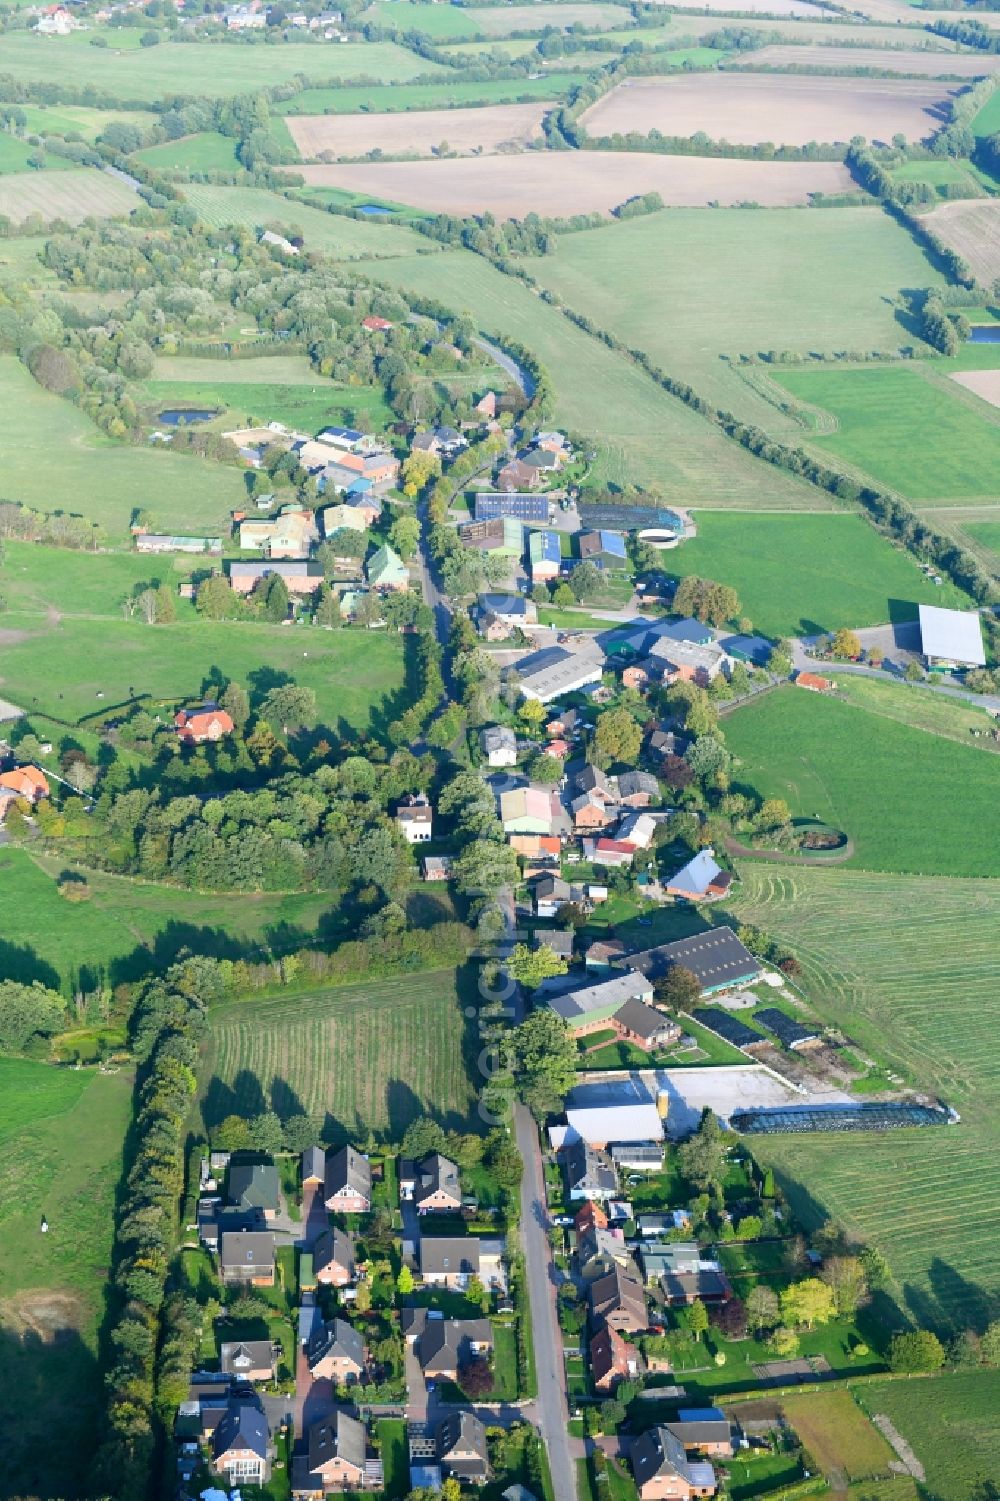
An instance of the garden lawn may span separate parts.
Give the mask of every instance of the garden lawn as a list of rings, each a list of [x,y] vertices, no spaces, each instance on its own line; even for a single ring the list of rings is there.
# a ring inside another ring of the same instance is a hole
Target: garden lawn
[[[178,169],[198,172],[209,171],[234,172],[242,169],[236,154],[236,139],[214,131],[203,131],[136,151],[135,160],[161,170]]]
[[[384,1472],[384,1495],[387,1501],[399,1501],[409,1492],[409,1454],[406,1424],[402,1419],[379,1419],[376,1428]]]
[[[405,691],[405,637],[352,630],[329,632],[251,623],[197,621],[150,628],[139,620],[69,618],[54,624],[11,612],[5,618],[6,641],[0,691],[29,712],[36,711],[71,724],[141,698],[149,708],[172,710],[178,700],[196,697],[221,676],[249,685],[252,699],[260,699],[275,682],[290,679],[316,692],[320,722],[335,731],[380,728],[400,715],[408,700]],[[171,578],[170,562],[150,558],[149,577]]]
[[[2,1153],[0,1163],[0,1428],[4,1451],[4,1495],[39,1493],[39,1455],[45,1453],[45,1485],[51,1495],[74,1497],[81,1493],[99,1433],[103,1390],[97,1358],[97,1331],[103,1313],[112,1243],[115,1188],[121,1173],[123,1143],[132,1107],[132,1075],[64,1074],[47,1064],[1,1061],[0,1070]],[[50,1227],[42,1236],[38,1222],[44,1213]]]
[[[1000,1473],[1000,1425],[996,1422],[1000,1405],[1000,1371],[978,1370],[943,1376],[924,1381],[878,1384],[860,1389],[858,1395],[868,1412],[887,1415],[926,1468],[926,1492],[943,1501],[963,1501],[979,1492],[984,1476],[993,1477]]]
[[[993,757],[860,710],[847,703],[787,686],[734,711],[725,721],[726,742],[739,761],[733,783],[750,787],[762,797],[785,798],[795,818],[820,820],[849,834],[856,849],[849,863],[864,869],[951,876],[1000,876],[1000,845],[995,838],[994,812],[1000,787],[1000,766]]]
[[[307,250],[319,250],[334,257],[350,260],[408,255],[414,252],[434,252],[430,241],[405,226],[382,222],[377,219],[362,221],[331,214],[303,203],[292,201],[265,189],[189,183],[184,185],[183,192],[202,220],[216,228],[228,225],[249,227],[278,224],[285,234],[301,233]]]
[[[841,626],[862,627],[916,617],[919,602],[967,609],[971,601],[951,583],[937,588],[904,550],[895,547],[858,514],[846,512],[819,515],[743,516],[702,511],[696,517],[697,535],[664,557],[664,569],[675,576],[700,575],[734,586],[741,600],[741,613],[750,617],[756,630],[770,636],[811,635],[835,631]]]
[[[838,428],[831,434],[811,433],[808,443],[821,456],[826,450],[915,501],[966,502],[972,499],[996,499],[996,475],[1000,466],[1000,419],[944,388],[917,368],[890,367],[841,370],[774,371],[774,379],[796,397],[833,415]]]
[[[4,455],[4,497],[44,511],[62,509],[97,522],[116,538],[125,538],[133,509],[140,504],[151,512],[156,526],[172,531],[217,532],[227,525],[229,513],[246,496],[241,471],[193,456],[135,447],[109,439],[72,404],[43,390],[14,356],[0,356],[0,448]]]
[[[399,258],[380,263],[374,273],[380,281],[436,298],[458,311],[468,311],[482,331],[517,341],[534,352],[550,376],[556,394],[551,418],[556,425],[592,436],[599,454],[590,474],[595,482],[638,483],[688,505],[708,504],[746,509],[829,509],[829,501],[818,490],[749,456],[706,421],[656,385],[639,367],[582,331],[516,281],[467,251],[449,250],[435,255]]]
[[[273,46],[207,42],[163,43],[155,47],[122,49],[120,44],[103,49],[88,46],[86,33],[64,38],[41,37],[27,31],[0,37],[0,72],[9,73],[26,83],[50,83],[55,75],[65,87],[90,87],[118,98],[130,108],[141,108],[170,94],[195,95],[218,98],[267,88],[302,76],[317,85],[336,79],[371,77],[385,83],[404,81],[420,75],[444,72],[443,68],[391,42],[329,44],[289,43]]]
[[[56,859],[36,858],[10,846],[0,849],[0,904],[4,913],[3,937],[0,941],[0,978],[29,983],[35,980],[70,995],[79,986],[90,991],[165,969],[183,948],[218,957],[262,959],[273,953],[283,954],[314,940],[317,929],[327,930],[330,893],[228,895],[191,893],[181,888],[90,871],[85,873],[91,896],[86,902],[70,903],[59,894],[56,881],[64,865]],[[0,1099],[0,1139],[5,1127],[5,1112]],[[67,1073],[52,1076],[62,1079],[81,1077]]]
[[[914,341],[892,306],[902,287],[938,285],[941,280],[913,239],[887,216],[868,207],[791,208],[761,210],[733,208],[676,208],[560,238],[556,253],[529,261],[531,273],[572,308],[651,356],[657,365],[690,384],[709,401],[779,435],[798,431],[789,419],[725,358],[776,350],[802,353],[896,348]]]
[[[237,1002],[214,1010],[203,1075],[203,1114],[210,1129],[230,1114],[254,1115],[280,1101],[283,1114],[294,1100],[306,1111],[327,1115],[324,1137],[361,1139],[369,1130],[384,1138],[397,1141],[413,1118],[430,1113],[448,1128],[466,1129],[473,1103],[472,1085],[466,1065],[465,1038],[455,971],[439,970],[316,991],[312,994]]]
[[[866,1134],[755,1138],[754,1156],[775,1171],[799,1218],[810,1229],[830,1218],[860,1241],[874,1244],[885,1254],[896,1280],[890,1294],[917,1325],[944,1330],[981,1328],[1000,1312],[1000,1267],[995,1252],[1000,1229],[1000,1058],[995,1041],[1000,1022],[999,882],[862,873],[841,867],[821,870],[744,861],[729,909],[739,921],[757,924],[791,948],[803,968],[801,986],[820,1015],[871,1056],[883,1060],[908,1083],[944,1100],[961,1114],[960,1125]],[[913,1399],[927,1413],[930,1389],[916,1381]]]

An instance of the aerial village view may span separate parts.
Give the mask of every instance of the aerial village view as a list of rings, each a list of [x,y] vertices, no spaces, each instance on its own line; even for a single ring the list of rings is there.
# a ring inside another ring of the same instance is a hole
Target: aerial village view
[[[335,0],[0,0],[0,1501],[1000,1501],[1000,0]]]

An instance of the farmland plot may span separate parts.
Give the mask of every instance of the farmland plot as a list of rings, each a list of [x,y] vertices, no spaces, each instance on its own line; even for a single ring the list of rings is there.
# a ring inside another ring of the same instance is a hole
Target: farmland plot
[[[862,68],[929,77],[959,77],[972,79],[984,76],[1000,67],[1000,55],[981,53],[974,54],[948,53],[927,48],[871,47],[824,45],[805,49],[795,45],[771,45],[734,59],[734,66],[770,67],[779,68],[807,66],[822,69],[852,71]]]
[[[385,156],[430,155],[446,142],[449,152],[465,155],[523,146],[539,137],[546,107],[544,103],[493,106],[479,109],[445,109],[378,115],[289,116],[286,123],[302,159],[356,158],[378,148]]]
[[[950,378],[965,389],[970,391],[994,407],[1000,407],[1000,369],[996,370],[983,370],[952,374]]]
[[[973,200],[941,204],[932,210],[924,222],[952,249],[966,261],[981,284],[988,287],[1000,273],[1000,200]]]
[[[130,214],[140,201],[134,191],[117,178],[96,170],[82,170],[18,173],[0,177],[0,213],[19,224],[35,213],[46,221],[61,218],[76,225],[88,217],[112,217]]]
[[[426,1112],[452,1127],[466,1122],[472,1107],[473,1093],[463,1050],[464,1030],[454,970],[445,970],[322,990],[312,995],[238,1002],[213,1013],[204,1075],[203,1110],[209,1127],[230,1113],[251,1114],[277,1104],[280,1113],[288,1113],[280,1101],[294,1097],[306,1111],[329,1115],[335,1123],[335,1134],[355,1136],[369,1131],[397,1139],[411,1120]]]
[[[810,142],[848,142],[856,133],[887,144],[897,132],[917,142],[943,124],[942,104],[955,90],[944,85],[899,79],[880,80],[810,76],[707,73],[701,76],[627,79],[586,111],[579,121],[593,139],[656,129],[665,135],[687,137],[703,131],[714,139],[744,145],[768,142],[803,146]]]
[[[560,217],[592,211],[608,212],[631,197],[655,190],[669,206],[700,206],[715,202],[730,204],[751,200],[767,206],[805,204],[812,194],[849,191],[853,183],[845,167],[835,162],[771,162],[660,156],[650,154],[588,151],[492,157],[471,162],[455,159],[426,162],[308,166],[297,169],[309,186],[341,188],[438,212],[465,215],[488,211],[501,218],[522,218],[531,211]]]
[[[286,234],[300,233],[307,249],[317,249],[341,259],[369,259],[427,249],[428,241],[406,227],[373,221],[365,222],[328,214],[322,210],[287,199],[263,189],[189,183],[183,186],[184,195],[205,222],[215,227],[233,224],[243,225],[278,224]]]
[[[810,1226],[829,1216],[885,1253],[898,1283],[897,1295],[919,1324],[984,1325],[984,1301],[1000,1298],[1000,1265],[995,1254],[1000,1222],[1000,1060],[995,1040],[1000,1020],[1000,952],[995,941],[1000,917],[1000,882],[866,874],[844,870],[806,870],[742,862],[740,891],[732,907],[739,920],[757,923],[789,944],[803,967],[803,988],[823,1015],[874,1056],[886,1060],[921,1087],[939,1094],[962,1114],[961,1124],[932,1130],[891,1132],[884,1136],[757,1138],[755,1152],[778,1170],[796,1208]]]

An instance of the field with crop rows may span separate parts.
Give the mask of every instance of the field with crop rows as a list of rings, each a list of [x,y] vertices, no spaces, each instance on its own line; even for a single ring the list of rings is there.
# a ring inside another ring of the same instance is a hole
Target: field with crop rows
[[[969,1497],[989,1494],[989,1486],[983,1486],[984,1477],[1000,1475],[1000,1424],[996,1421],[1000,1405],[1000,1372],[983,1370],[962,1372],[933,1380],[932,1386],[922,1381],[882,1383],[858,1390],[859,1398],[869,1412],[885,1414],[912,1448],[926,1471],[926,1486],[921,1492],[944,1501],[966,1501]]]
[[[928,219],[929,226],[950,247],[966,260],[977,280],[988,288],[1000,273],[1000,202],[990,201],[960,202],[942,204],[933,209]]]
[[[451,108],[423,111],[396,112],[374,117],[369,113],[287,117],[287,126],[303,161],[357,158],[377,149],[385,156],[435,155],[445,143],[449,153],[466,155],[524,146],[539,137],[546,105],[541,102],[463,109]]]
[[[1000,1269],[995,1250],[1000,1229],[1000,1058],[995,1041],[1000,1019],[1000,952],[996,942],[1000,913],[1000,882],[865,874],[848,870],[796,870],[744,861],[740,866],[741,886],[732,907],[739,919],[756,923],[787,942],[803,966],[803,988],[822,1015],[877,1059],[886,1060],[916,1085],[940,1096],[962,1114],[961,1125],[875,1135],[758,1138],[754,1150],[777,1170],[799,1212],[812,1225],[830,1217],[885,1252],[897,1281],[895,1295],[918,1323],[965,1326],[983,1320],[984,1304],[995,1307],[1000,1296]]]
[[[453,1127],[467,1120],[474,1098],[463,1049],[466,1028],[460,1012],[455,971],[441,970],[323,990],[311,995],[240,1001],[214,1012],[203,1077],[203,1110],[209,1126],[233,1112],[251,1115],[277,1102],[280,1113],[293,1098],[308,1112],[327,1113],[338,1136],[364,1136],[370,1128],[379,1136],[397,1139],[410,1121],[425,1112]]]
[[[116,178],[92,169],[62,171],[20,172],[0,177],[0,213],[19,224],[35,213],[46,221],[61,218],[75,225],[88,217],[115,217],[129,214],[140,202],[133,190]]]
[[[659,387],[635,365],[580,330],[521,285],[468,252],[449,250],[437,255],[391,259],[377,266],[378,279],[443,301],[458,311],[468,311],[482,331],[515,339],[536,353],[552,379],[556,397],[553,419],[558,425],[593,436],[600,453],[593,472],[596,482],[637,483],[678,502],[744,509],[830,509],[829,502],[820,491],[753,459]]]

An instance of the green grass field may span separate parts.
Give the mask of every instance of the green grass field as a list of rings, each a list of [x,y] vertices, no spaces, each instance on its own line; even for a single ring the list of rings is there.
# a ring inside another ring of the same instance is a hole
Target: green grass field
[[[803,966],[802,986],[817,1010],[858,1045],[961,1112],[961,1125],[880,1135],[768,1137],[754,1140],[755,1156],[776,1168],[796,1210],[810,1227],[829,1217],[882,1249],[898,1282],[893,1294],[919,1325],[982,1326],[998,1309],[1000,1271],[995,1252],[1000,1226],[1000,1060],[994,1041],[1000,1018],[1000,954],[995,940],[1000,914],[1000,882],[872,874],[841,868],[816,870],[742,861],[741,884],[730,910],[787,942]],[[852,751],[860,781],[869,777],[863,746]],[[943,775],[937,788],[955,786]]]
[[[566,72],[547,73],[539,78],[491,79],[473,82],[459,78],[428,84],[400,84],[368,87],[310,88],[275,106],[282,116],[333,113],[355,113],[361,110],[377,113],[463,106],[484,103],[507,103],[522,100],[559,98],[579,83],[579,76]]]
[[[929,183],[938,188],[948,188],[956,184],[963,190],[962,196],[981,197],[984,191],[995,187],[993,181],[968,158],[949,159],[944,158],[925,161],[911,161],[902,163],[891,170],[891,175],[896,181],[910,182],[917,181]]]
[[[779,690],[737,710],[724,721],[727,743],[741,762],[733,778],[764,795],[785,798],[795,817],[817,818],[847,832],[856,841],[851,863],[863,869],[974,877],[1000,875],[1000,849],[992,835],[992,810],[1000,788],[1000,767],[995,758],[844,703],[788,687]]]
[[[930,1381],[884,1383],[858,1390],[859,1398],[870,1412],[886,1414],[926,1468],[927,1480],[925,1493],[945,1501],[962,1501],[979,1493],[985,1477],[991,1479],[1000,1472],[1000,1429],[995,1418],[1000,1406],[1000,1372],[982,1370],[934,1378]]]
[[[45,1485],[54,1495],[74,1497],[84,1491],[89,1457],[96,1447],[103,1391],[96,1361],[97,1330],[102,1314],[112,1245],[114,1192],[121,1170],[122,1147],[131,1111],[132,1079],[127,1071],[111,1076],[56,1070],[47,1064],[0,1060],[0,1138],[3,1144],[0,1175],[0,1405],[4,1443],[4,1494],[15,1495],[39,1490],[40,1455],[45,1454]],[[43,1236],[38,1227],[44,1213],[50,1230]]]
[[[135,153],[135,159],[158,169],[178,169],[194,171],[207,171],[216,170],[226,172],[241,170],[235,151],[236,140],[214,131],[203,131],[179,139],[143,149]]]
[[[830,435],[811,434],[807,444],[821,455],[828,451],[917,501],[954,502],[995,499],[997,469],[1000,464],[1000,422],[993,420],[981,404],[972,404],[914,368],[782,371],[774,379],[794,396],[832,414],[838,429]]]
[[[977,138],[986,138],[1000,131],[1000,99],[995,92],[984,106],[976,115],[971,123],[972,131]]]
[[[307,1111],[326,1112],[345,1136],[369,1131],[397,1140],[411,1119],[426,1112],[450,1126],[467,1121],[474,1098],[463,1049],[464,1033],[454,970],[441,970],[325,990],[312,995],[236,1002],[214,1012],[203,1077],[203,1111],[210,1126],[234,1111],[245,1115],[268,1107],[274,1091],[291,1090]]]
[[[31,146],[25,141],[4,131],[0,135],[0,175],[38,170],[29,167],[29,158],[40,155],[38,148]],[[44,169],[66,170],[74,165],[63,158],[56,156],[45,156],[41,153],[44,157]]]
[[[28,133],[65,135],[75,131],[89,141],[93,141],[109,122],[116,121],[137,125],[141,128],[146,128],[155,123],[155,116],[143,111],[101,110],[83,106],[61,105],[55,106],[27,103],[20,106],[26,117],[26,128]]]
[[[419,75],[437,73],[441,67],[390,42],[329,45],[287,42],[278,47],[204,42],[168,43],[148,48],[118,46],[102,49],[89,46],[85,34],[62,38],[41,37],[29,32],[7,33],[0,41],[0,70],[28,83],[49,83],[55,73],[66,86],[83,87],[89,85],[139,107],[169,94],[227,97],[293,80],[300,75],[317,84],[338,79],[372,77],[383,83],[402,82]]]
[[[721,357],[778,350],[830,353],[842,350],[895,349],[914,340],[892,306],[902,287],[935,285],[941,280],[912,239],[887,216],[870,208],[748,210],[695,208],[672,210],[560,238],[556,253],[530,261],[531,273],[568,305],[650,355],[663,369],[690,382],[707,399],[777,433],[794,431],[794,424]]]
[[[286,199],[265,189],[185,184],[184,195],[205,222],[215,227],[232,224],[254,226],[277,222],[289,233],[297,231],[304,237],[306,249],[320,250],[331,256],[349,260],[409,255],[415,252],[434,253],[430,242],[406,226],[358,220],[328,214],[319,209]]]
[[[141,386],[150,404],[226,409],[217,425],[227,428],[247,422],[277,420],[296,428],[316,431],[329,422],[343,422],[345,413],[354,413],[353,419],[382,430],[393,418],[380,387],[339,387],[319,377],[303,356],[263,356],[259,359],[233,361],[220,365],[219,361],[185,357],[158,359],[152,377]]]
[[[55,882],[63,866],[56,859],[33,859],[20,849],[0,849],[0,897],[5,915],[3,938],[0,942],[0,978],[28,983],[34,979],[69,993],[83,976],[89,991],[95,982],[113,985],[168,966],[183,946],[199,953],[236,957],[245,952],[265,958],[271,951],[284,952],[309,940],[325,918],[331,901],[328,893],[232,896],[191,893],[177,887],[130,880],[93,871],[86,873],[92,897],[85,903],[68,903],[59,893]],[[5,1115],[0,1101],[0,1138],[4,1129]]]
[[[935,735],[958,741],[967,746],[994,754],[1000,751],[1000,743],[988,738],[972,739],[973,732],[994,728],[995,722],[989,710],[925,688],[852,674],[832,672],[839,694],[855,706]]]
[[[859,627],[887,622],[901,601],[914,619],[919,601],[967,607],[969,600],[951,585],[938,588],[928,581],[906,554],[894,548],[861,517],[845,512],[826,515],[739,516],[705,511],[696,514],[697,536],[669,553],[664,566],[670,574],[706,576],[736,587],[744,612],[757,629],[768,635],[816,634],[848,625]]]
[[[835,1481],[845,1474],[850,1481],[861,1481],[872,1475],[886,1475],[895,1456],[886,1440],[858,1406],[847,1389],[830,1392],[812,1392],[807,1395],[782,1399],[782,1411],[808,1451],[825,1475]]]
[[[995,554],[1000,564],[1000,522],[974,522],[966,524],[965,528],[975,540]]]
[[[380,26],[397,28],[401,32],[415,31],[440,42],[461,37],[502,37],[511,32],[533,30],[540,32],[549,26],[565,27],[578,23],[589,30],[614,28],[621,20],[623,12],[617,5],[594,3],[556,3],[486,7],[470,10],[425,3],[420,0],[375,0],[360,18]]]
[[[596,481],[641,484],[654,492],[685,503],[748,508],[827,509],[829,504],[819,491],[753,459],[659,387],[635,365],[580,330],[521,285],[466,251],[450,250],[437,255],[391,260],[377,266],[377,279],[438,298],[457,310],[468,310],[482,330],[511,337],[535,351],[552,378],[556,395],[554,423],[592,436],[600,451],[593,472]]]
[[[96,521],[116,538],[125,536],[133,508],[140,504],[150,509],[157,525],[167,529],[199,531],[224,528],[230,511],[245,497],[241,471],[192,456],[134,447],[107,438],[72,404],[43,390],[14,356],[0,356],[0,446],[4,453],[4,496],[41,510],[63,509]]]
[[[263,624],[181,620],[159,627],[104,614],[83,617],[70,615],[56,623],[33,614],[10,613],[4,617],[5,643],[2,692],[29,712],[38,712],[71,725],[139,695],[164,706],[198,693],[215,672],[251,685],[282,674],[316,692],[320,720],[333,730],[376,726],[397,717],[405,703],[403,638],[357,631],[286,630]],[[168,561],[153,559],[146,576],[170,580],[175,576]]]

